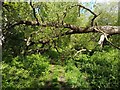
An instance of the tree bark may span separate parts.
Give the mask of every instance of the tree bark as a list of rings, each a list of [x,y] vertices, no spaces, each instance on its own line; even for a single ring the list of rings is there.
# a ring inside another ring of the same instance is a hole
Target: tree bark
[[[42,23],[37,24],[39,23],[35,21],[26,21],[22,20],[20,21],[15,23],[15,24],[8,26],[7,30],[8,29],[15,27],[15,26],[23,24],[28,25],[35,26],[48,27],[63,28],[68,28],[69,30],[68,31],[64,33],[64,35],[73,34],[75,34],[88,33],[93,32],[94,33],[103,31],[105,33],[110,35],[119,34],[120,34],[120,26],[99,26],[85,27],[80,27],[73,25],[65,23],[62,24],[54,22],[50,22],[41,24]]]

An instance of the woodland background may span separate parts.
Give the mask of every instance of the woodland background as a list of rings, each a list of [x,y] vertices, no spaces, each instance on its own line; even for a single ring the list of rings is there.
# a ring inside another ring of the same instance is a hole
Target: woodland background
[[[118,3],[114,2],[106,3],[95,3],[92,8],[90,8],[91,4],[86,2],[85,4],[74,2],[47,2],[36,2],[38,3],[33,2],[29,3],[25,2],[3,2],[2,5],[2,41],[2,74],[2,88],[13,88],[11,89],[18,88],[51,88],[57,90],[54,88],[66,88],[69,90],[69,88],[115,88],[120,87],[120,30],[117,32],[111,30],[114,30],[113,26],[119,26],[120,17],[118,10]],[[98,40],[99,42],[101,34],[108,34],[109,36],[103,43],[102,45],[98,45]],[[106,26],[102,30],[100,26]],[[97,27],[97,30],[94,28]]]

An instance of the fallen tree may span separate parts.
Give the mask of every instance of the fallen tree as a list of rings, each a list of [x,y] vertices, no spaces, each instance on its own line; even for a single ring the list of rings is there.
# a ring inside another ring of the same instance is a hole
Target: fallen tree
[[[91,32],[94,33],[100,33],[102,34],[99,41],[98,40],[98,44],[102,45],[101,46],[102,48],[105,40],[107,41],[113,46],[118,49],[120,49],[120,47],[117,46],[112,43],[108,38],[108,36],[114,35],[116,34],[120,34],[120,31],[119,26],[98,26],[94,24],[95,22],[95,20],[100,14],[101,13],[97,14],[93,12],[93,11],[88,8],[85,7],[85,6],[78,4],[73,5],[65,9],[64,13],[63,11],[63,16],[61,22],[57,21],[58,22],[53,21],[55,22],[49,22],[51,21],[45,22],[39,21],[39,19],[37,18],[34,5],[33,6],[32,2],[30,2],[30,5],[33,11],[33,15],[35,19],[34,21],[24,20],[20,20],[14,23],[6,25],[5,28],[3,26],[3,33],[4,35],[4,30],[13,30],[10,28],[13,28],[17,26],[23,25],[30,26],[48,27],[61,28],[67,28],[68,30],[62,33],[60,34],[62,35],[57,35],[52,38],[54,38],[60,36],[62,36],[76,34],[91,33]],[[64,22],[64,20],[66,17],[69,10],[73,8],[73,7],[77,7],[82,8],[86,10],[92,14],[93,16],[93,18],[91,20],[90,25],[89,25],[85,27],[81,27],[74,25]],[[25,39],[26,44],[27,48],[32,45],[40,43],[44,45],[40,46],[42,47],[46,44],[50,43],[50,39],[44,40],[40,40],[36,42],[33,42],[30,37],[33,36],[31,35],[35,33],[34,32],[27,38],[29,39]],[[7,6],[7,5],[3,3],[3,7],[6,8]]]

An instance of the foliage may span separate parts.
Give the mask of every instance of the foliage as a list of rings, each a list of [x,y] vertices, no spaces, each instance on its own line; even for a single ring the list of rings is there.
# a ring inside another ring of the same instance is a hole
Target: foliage
[[[64,66],[58,65],[53,65],[49,63],[49,59],[40,55],[33,55],[24,57],[16,57],[9,63],[7,63],[3,62],[3,73],[2,71],[3,77],[3,88],[13,87],[14,88],[42,87],[50,87],[59,88],[64,87],[79,88],[77,87],[84,88],[115,88],[119,87],[119,83],[120,77],[119,78],[120,72],[119,74],[120,60],[119,62],[120,57],[119,56],[120,52],[117,50],[112,49],[108,51],[98,52],[94,52],[95,54],[91,56],[84,54],[78,54],[74,59],[66,60],[66,64]],[[76,66],[77,64],[77,68]]]
[[[11,62],[9,63],[5,63],[3,60],[2,66],[3,72],[2,70],[3,78],[3,86],[1,87],[6,88],[29,88],[35,86],[33,87],[37,86],[36,87],[40,86],[41,83],[38,83],[38,84],[34,82],[39,82],[39,79],[36,78],[38,78],[43,75],[41,74],[43,73],[48,69],[49,65],[48,58],[38,55],[29,55],[31,56],[21,57],[17,57],[13,58]]]
[[[120,75],[119,68],[120,60],[119,62],[120,56],[119,57],[120,52],[118,50],[110,49],[112,50],[99,52],[95,52],[93,53],[95,54],[90,57],[89,55],[83,54],[79,54],[75,59],[76,62],[81,72],[87,73],[88,77],[87,76],[87,81],[88,81],[91,87],[96,88],[114,88],[112,87],[116,88],[119,87],[119,82],[120,84],[119,79],[120,79],[119,76]]]

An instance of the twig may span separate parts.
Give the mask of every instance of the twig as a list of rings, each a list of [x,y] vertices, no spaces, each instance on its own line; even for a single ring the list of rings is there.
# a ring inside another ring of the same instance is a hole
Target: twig
[[[106,40],[114,47],[120,50],[120,47],[119,47],[115,45],[105,36]]]
[[[76,54],[72,57],[74,57],[79,53],[83,52],[84,51],[88,51],[86,49],[82,49],[78,51],[76,52],[78,53],[74,53]]]

